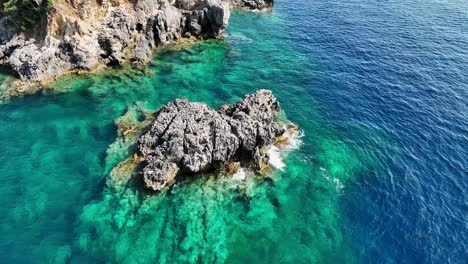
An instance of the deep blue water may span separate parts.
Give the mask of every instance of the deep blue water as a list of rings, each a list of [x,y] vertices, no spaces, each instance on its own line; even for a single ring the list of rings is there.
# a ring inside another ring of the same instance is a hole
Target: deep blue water
[[[289,40],[317,63],[323,73],[310,86],[310,90],[322,106],[322,112],[337,124],[350,123],[361,124],[382,130],[389,136],[391,147],[384,152],[375,149],[384,168],[346,191],[342,205],[347,213],[346,234],[353,242],[361,261],[367,263],[466,263],[468,256],[467,216],[468,210],[467,194],[468,186],[468,1],[402,1],[398,0],[384,1],[310,1],[278,1],[275,8],[277,13],[283,13],[287,16],[290,28]]]
[[[321,1],[317,0],[277,0],[273,12],[264,14],[233,12],[225,41],[205,43],[179,51],[164,51],[156,55],[146,72],[135,70],[105,73],[94,76],[66,77],[54,86],[64,90],[16,98],[0,105],[0,263],[156,262],[165,260],[170,263],[186,261],[240,263],[468,263],[467,197],[468,179],[468,2],[436,0],[382,1],[354,0]],[[108,149],[117,134],[113,121],[137,103],[154,110],[171,99],[182,96],[216,106],[259,88],[271,88],[291,121],[298,123],[305,132],[303,147],[288,156],[287,171],[277,173],[278,180],[254,186],[248,199],[211,182],[177,185],[172,193],[141,200],[131,191],[116,194],[106,189],[104,181],[111,167],[124,158],[126,153],[117,147]]]

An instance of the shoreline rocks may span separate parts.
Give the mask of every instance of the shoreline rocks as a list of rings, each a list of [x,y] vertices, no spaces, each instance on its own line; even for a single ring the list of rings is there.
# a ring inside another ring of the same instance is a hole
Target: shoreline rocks
[[[231,5],[235,7],[244,9],[249,10],[253,10],[262,11],[271,10],[273,6],[273,0],[231,0]]]
[[[159,47],[174,44],[192,42],[196,40],[215,38],[222,38],[230,17],[229,6],[250,10],[268,10],[272,8],[273,0],[137,0],[132,2],[120,0],[85,1],[77,0],[55,0],[33,27],[24,33],[15,21],[21,15],[16,12],[9,14],[0,12],[0,63],[12,69],[19,79],[15,86],[23,86],[26,91],[38,85],[45,84],[64,74],[71,73],[90,73],[106,67],[120,66],[128,62],[141,64],[150,59],[154,50]]]
[[[14,15],[0,15],[0,62],[15,71],[22,82],[46,82],[67,72],[92,71],[101,67],[122,65],[127,62],[141,63],[147,61],[155,48],[184,41],[193,41],[198,39],[221,38],[228,23],[230,13],[228,0],[139,0],[131,2],[121,0],[85,1],[72,0],[68,1],[56,0],[33,29],[28,32],[21,32],[14,22]]]
[[[220,171],[225,171],[233,173],[241,167],[251,169],[258,173],[263,173],[269,166],[269,156],[268,151],[286,131],[283,125],[276,120],[280,110],[280,106],[270,90],[260,90],[253,94],[247,95],[240,101],[231,105],[222,105],[217,112],[203,103],[190,102],[183,98],[168,103],[157,112],[155,120],[147,132],[139,138],[138,149],[144,159],[143,166],[143,180],[146,188],[155,191],[159,191],[174,182],[179,175],[190,176],[201,172]]]

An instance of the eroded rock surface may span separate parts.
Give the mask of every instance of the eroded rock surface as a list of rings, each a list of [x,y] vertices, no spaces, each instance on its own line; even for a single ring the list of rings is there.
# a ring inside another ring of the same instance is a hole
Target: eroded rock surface
[[[249,10],[257,10],[262,11],[271,9],[273,6],[273,0],[231,0],[231,4],[236,7],[238,7]]]
[[[0,14],[0,62],[8,66],[16,72],[23,81],[46,81],[69,71],[90,71],[108,65],[119,65],[128,61],[143,62],[150,58],[153,49],[159,46],[175,43],[183,38],[192,39],[215,38],[222,37],[223,32],[227,25],[230,14],[228,0],[137,0],[133,1],[119,0],[56,0],[37,24],[27,32],[21,32],[15,22],[15,14],[8,15]]]
[[[270,10],[274,0],[137,0],[133,1],[121,0],[50,0],[48,9],[32,27],[26,31],[21,31],[17,22],[20,12],[8,14],[0,11],[0,64],[4,64],[16,72],[23,83],[45,83],[67,72],[90,72],[108,66],[117,66],[129,61],[139,63],[147,61],[156,47],[198,39],[221,38],[230,18],[229,5],[249,10]],[[44,1],[33,0],[35,4],[44,6]]]
[[[230,163],[239,162],[258,171],[264,170],[268,163],[268,157],[267,148],[286,131],[276,119],[281,107],[270,90],[260,90],[254,94],[248,95],[242,100],[232,105],[222,105],[218,111],[213,110],[204,103],[190,102],[185,99],[177,99],[167,104],[157,112],[156,120],[152,124],[150,130],[139,138],[139,150],[144,157],[146,165],[143,170],[143,175],[145,187],[154,190],[160,190],[175,180],[177,175],[184,174],[188,175],[200,172],[223,169]]]

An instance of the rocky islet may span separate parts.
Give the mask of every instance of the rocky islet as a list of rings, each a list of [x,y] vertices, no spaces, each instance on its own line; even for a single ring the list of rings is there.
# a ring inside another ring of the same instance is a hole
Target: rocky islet
[[[292,124],[288,129],[276,119],[280,111],[279,103],[269,90],[260,90],[253,94],[247,95],[240,101],[231,105],[223,105],[216,112],[204,103],[190,102],[183,98],[168,103],[156,112],[156,116],[148,131],[139,138],[138,152],[143,156],[143,178],[145,187],[154,191],[158,191],[175,181],[178,175],[191,175],[203,172],[223,170],[234,174],[241,166],[249,168],[258,173],[263,173],[269,166],[269,150],[275,143],[282,144],[288,143],[284,140],[284,133],[294,131],[298,128]]]

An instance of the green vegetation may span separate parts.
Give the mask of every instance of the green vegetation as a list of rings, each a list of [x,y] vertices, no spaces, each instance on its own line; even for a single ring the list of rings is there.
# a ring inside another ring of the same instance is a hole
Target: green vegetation
[[[15,13],[17,18],[17,22],[21,30],[25,31],[31,28],[40,18],[42,14],[44,14],[48,6],[52,5],[52,0],[43,1],[39,0],[13,0],[1,1],[0,10],[3,14]]]

